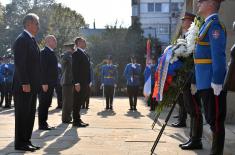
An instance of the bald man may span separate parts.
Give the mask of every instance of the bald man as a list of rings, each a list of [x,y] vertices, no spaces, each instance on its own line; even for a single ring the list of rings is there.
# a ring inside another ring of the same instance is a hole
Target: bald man
[[[48,35],[45,39],[45,47],[41,52],[41,58],[40,60],[41,64],[42,78],[41,82],[42,86],[41,87],[41,91],[39,97],[39,107],[38,111],[39,125],[39,130],[50,130],[54,127],[50,127],[47,122],[48,116],[48,110],[51,103],[52,102],[53,92],[56,86],[58,77],[58,69],[57,65],[58,63],[57,58],[54,51],[57,45],[57,41],[54,35]]]

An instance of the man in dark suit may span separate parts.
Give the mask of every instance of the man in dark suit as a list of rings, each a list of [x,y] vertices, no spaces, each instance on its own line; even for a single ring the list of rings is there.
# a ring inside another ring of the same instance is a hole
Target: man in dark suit
[[[74,92],[73,111],[73,126],[76,127],[85,127],[89,125],[85,123],[81,120],[80,116],[80,112],[81,106],[85,101],[87,94],[88,92],[89,94],[89,85],[91,81],[90,70],[90,61],[88,55],[85,53],[86,43],[85,39],[79,37],[75,39],[75,43],[77,50],[72,55],[72,70],[74,86],[75,90]]]
[[[55,54],[54,49],[56,48],[57,44],[56,38],[52,35],[48,35],[45,39],[46,44],[45,48],[41,51],[41,57],[40,62],[41,60],[42,82],[42,89],[39,96],[39,106],[38,111],[39,125],[39,129],[42,130],[49,130],[53,129],[53,127],[49,127],[48,123],[47,123],[49,106],[51,105],[53,94],[55,88],[57,84],[58,76],[58,63],[57,58]]]
[[[38,33],[39,29],[39,17],[35,14],[30,13],[25,16],[23,20],[24,31],[18,36],[13,46],[14,58],[15,70],[13,84],[13,90],[15,98],[15,150],[33,151],[32,152],[40,148],[34,145],[30,141],[33,129],[35,117],[37,93],[38,93],[40,86],[40,51],[36,42],[34,38],[37,33]]]

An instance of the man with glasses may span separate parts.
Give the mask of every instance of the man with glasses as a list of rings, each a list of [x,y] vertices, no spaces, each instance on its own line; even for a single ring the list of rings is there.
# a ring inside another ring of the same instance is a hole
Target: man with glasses
[[[210,126],[213,136],[212,146],[210,155],[222,155],[223,153],[225,134],[225,127],[224,123],[226,115],[226,92],[222,90],[222,85],[223,85],[226,72],[226,57],[225,53],[226,43],[226,32],[225,27],[221,23],[218,16],[220,5],[223,0],[198,0],[198,13],[201,17],[205,18],[205,22],[200,29],[196,45],[196,49],[194,55],[195,70],[196,80],[196,85],[198,93],[200,97],[205,110],[205,116],[207,121]]]

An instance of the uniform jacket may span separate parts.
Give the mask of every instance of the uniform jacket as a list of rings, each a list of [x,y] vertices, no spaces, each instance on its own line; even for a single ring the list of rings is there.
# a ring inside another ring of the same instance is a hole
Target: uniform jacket
[[[88,86],[91,81],[90,65],[90,61],[88,55],[87,55],[82,51],[80,49],[76,49],[78,50],[72,54],[72,67],[73,83],[75,84],[80,83],[81,86]]]
[[[124,75],[127,81],[127,85],[133,86],[137,86],[140,85],[140,81],[141,69],[141,65],[139,64],[135,64],[136,68],[134,68],[132,67],[132,63],[128,63],[130,64],[127,64],[124,71]]]
[[[104,85],[108,85],[115,86],[113,85],[117,84],[118,75],[117,73],[117,69],[116,65],[110,64],[112,65],[107,64],[102,66],[101,75],[101,81]]]
[[[234,44],[231,50],[231,58],[228,71],[226,77],[225,84],[224,86],[226,90],[231,91],[235,91],[235,44]]]
[[[1,85],[4,81],[4,79],[3,72],[4,64],[0,64],[0,83]]]
[[[61,85],[71,85],[73,84],[72,71],[72,53],[68,52],[66,52],[62,57],[61,66],[62,64],[62,76],[60,81],[61,83]]]
[[[14,65],[9,63],[8,64],[4,64],[2,67],[2,74],[4,82],[8,83],[12,83],[13,81],[14,67]]]
[[[226,57],[225,53],[226,43],[226,33],[225,29],[218,19],[218,15],[213,15],[215,16],[210,17],[202,26],[200,29],[199,34],[197,41],[196,48],[194,55],[195,71],[196,81],[196,85],[198,90],[207,89],[211,88],[211,83],[222,85],[224,82],[224,80],[226,72]]]
[[[58,63],[57,58],[53,50],[52,52],[48,47],[45,47],[41,52],[41,63],[42,79],[42,84],[55,85],[57,84],[58,76]]]
[[[31,90],[31,92],[38,92],[40,88],[40,79],[41,74],[40,69],[40,51],[36,42],[25,32],[22,32],[17,38],[13,46],[14,58],[15,70],[13,80],[13,88],[14,92],[17,92],[22,91],[22,85],[25,84],[30,84]]]

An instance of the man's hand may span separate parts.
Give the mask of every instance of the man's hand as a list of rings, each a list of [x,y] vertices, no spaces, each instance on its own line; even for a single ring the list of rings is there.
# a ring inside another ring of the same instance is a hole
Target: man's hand
[[[214,92],[214,95],[219,96],[222,90],[222,85],[211,83],[211,86]]]
[[[191,91],[191,94],[194,95],[196,94],[197,90],[196,85],[195,84],[191,84],[191,89],[190,87]]]
[[[81,88],[80,85],[81,84],[75,84],[75,89],[77,93],[79,93]]]
[[[48,85],[42,85],[43,92],[45,92],[45,94],[48,90]]]
[[[22,85],[23,92],[27,93],[31,92],[31,88],[29,84],[25,85]]]

